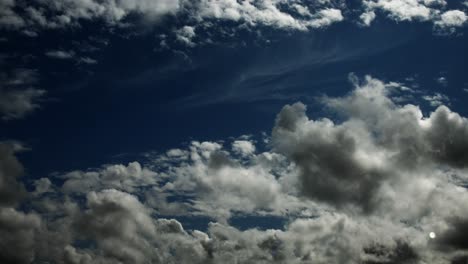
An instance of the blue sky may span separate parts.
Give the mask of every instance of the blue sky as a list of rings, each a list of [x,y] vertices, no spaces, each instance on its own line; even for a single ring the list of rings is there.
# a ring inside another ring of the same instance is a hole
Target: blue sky
[[[11,232],[0,220],[0,234],[11,239],[0,243],[0,260],[7,263],[185,263],[223,263],[237,250],[228,245],[237,243],[240,253],[233,263],[415,263],[454,263],[468,259],[467,239],[456,235],[467,228],[468,120],[467,36],[468,2],[437,0],[333,0],[311,1],[302,0],[216,1],[202,0],[36,1],[0,0],[0,135],[1,175],[0,217],[25,223]],[[48,241],[65,230],[67,235],[43,249],[33,241]],[[406,204],[414,200],[414,209]]]

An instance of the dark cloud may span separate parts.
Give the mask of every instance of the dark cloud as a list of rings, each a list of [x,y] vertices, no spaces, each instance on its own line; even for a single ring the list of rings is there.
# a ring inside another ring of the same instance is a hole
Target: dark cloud
[[[26,193],[23,184],[19,180],[23,173],[23,166],[19,162],[15,156],[13,147],[11,144],[5,143],[0,142],[0,206],[11,206],[17,204],[21,198],[25,196]]]
[[[336,126],[329,120],[309,121],[305,115],[305,106],[301,103],[297,103],[291,106],[285,106],[282,111],[278,114],[273,132],[273,143],[278,151],[283,153],[298,165],[301,171],[301,189],[305,195],[340,207],[347,204],[355,204],[361,207],[366,212],[372,210],[376,202],[375,193],[381,181],[386,178],[386,172],[377,168],[370,168],[356,158],[360,135],[355,133],[346,126]]]
[[[449,221],[449,228],[443,233],[438,236],[437,241],[438,245],[443,249],[450,247],[459,250],[468,250],[468,236],[466,235],[468,232],[468,218],[454,218]]]
[[[370,260],[366,260],[362,263],[369,264],[409,264],[414,263],[414,264],[419,262],[419,258],[416,251],[406,242],[397,239],[395,247],[390,247],[382,245],[377,244],[364,248],[364,252]]]

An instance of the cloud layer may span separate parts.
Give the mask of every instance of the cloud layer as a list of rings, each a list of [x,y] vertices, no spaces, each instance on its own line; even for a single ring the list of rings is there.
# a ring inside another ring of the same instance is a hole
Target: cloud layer
[[[24,169],[16,157],[17,147],[11,142],[0,143],[0,251],[0,262],[5,263],[51,262],[56,263],[348,263],[448,263],[468,256],[466,233],[468,222],[468,193],[466,188],[468,159],[468,120],[442,104],[427,116],[414,104],[401,105],[391,100],[396,84],[383,82],[368,75],[362,82],[352,75],[353,92],[340,98],[321,97],[319,101],[334,118],[309,119],[306,105],[299,103],[284,106],[277,116],[268,145],[264,146],[251,136],[244,136],[230,141],[208,142],[193,141],[184,147],[171,149],[164,153],[146,153],[146,158],[126,165],[114,164],[84,171],[73,171],[38,180],[26,188],[20,179]],[[235,216],[264,217],[281,217],[287,221],[283,229],[253,228],[242,230],[230,224]],[[176,217],[201,217],[212,219],[206,230],[186,230]]]
[[[456,9],[447,9],[448,4],[443,0],[362,0],[352,7],[345,1],[324,0],[320,1],[303,1],[299,0],[291,1],[278,0],[244,1],[228,0],[214,1],[206,0],[196,1],[184,0],[170,1],[166,0],[148,1],[121,0],[115,1],[74,1],[64,0],[52,2],[48,1],[38,1],[31,5],[15,0],[2,0],[0,4],[2,12],[0,22],[0,27],[4,29],[19,30],[34,35],[42,29],[52,29],[68,27],[77,27],[84,21],[102,21],[112,26],[125,24],[129,22],[127,18],[132,15],[138,15],[150,24],[157,23],[167,16],[174,16],[179,17],[185,21],[186,26],[193,26],[201,24],[207,25],[221,21],[225,21],[237,23],[243,26],[264,26],[278,29],[295,30],[306,30],[325,27],[344,20],[355,20],[363,25],[369,26],[377,16],[387,17],[396,21],[432,21],[434,25],[440,28],[456,28],[464,25],[466,21],[466,7],[461,2]]]

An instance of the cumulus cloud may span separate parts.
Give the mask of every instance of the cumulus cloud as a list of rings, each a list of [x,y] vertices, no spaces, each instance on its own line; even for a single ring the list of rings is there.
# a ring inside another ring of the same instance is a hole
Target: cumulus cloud
[[[467,15],[462,11],[458,10],[450,10],[445,12],[440,16],[440,20],[436,21],[436,25],[443,28],[454,27],[459,27],[464,25],[464,24],[468,19]]]
[[[205,0],[190,1],[182,0],[175,0],[137,1],[133,0],[77,1],[66,0],[53,2],[49,1],[38,1],[33,6],[23,1],[11,0],[2,0],[0,4],[1,10],[0,28],[8,30],[15,30],[31,37],[38,36],[42,30],[49,29],[77,28],[82,25],[84,21],[104,22],[107,27],[127,27],[138,21],[150,26],[163,21],[163,17],[172,16],[178,18],[179,22],[171,31],[174,40],[190,47],[194,47],[195,27],[200,27],[211,31],[215,30],[221,35],[225,30],[225,22],[231,23],[230,27],[232,31],[267,27],[273,29],[303,31],[321,29],[348,19],[352,19],[359,25],[370,26],[377,17],[385,17],[396,21],[419,22],[433,22],[435,33],[450,33],[455,32],[455,28],[464,26],[467,19],[462,7],[459,9],[447,10],[447,3],[443,0],[365,0],[357,1],[355,8],[345,1],[309,1],[298,0],[294,1],[274,0],[248,1],[224,0],[217,1]],[[356,18],[349,15],[355,12],[362,13]],[[167,39],[161,42],[167,46]],[[206,42],[212,42],[210,37]]]
[[[193,46],[195,45],[192,41],[192,39],[196,36],[195,29],[194,27],[189,26],[185,26],[180,29],[176,31],[177,39],[180,42],[184,44],[189,46]]]
[[[450,29],[453,33],[454,28],[463,26],[467,19],[466,14],[460,10],[446,10],[446,6],[447,4],[445,0],[376,0],[364,0],[363,5],[365,8],[365,12],[361,14],[360,18],[363,25],[369,26],[376,16],[375,11],[381,11],[387,14],[387,16],[396,21],[432,21],[438,31]]]
[[[323,97],[319,100],[335,118],[309,118],[306,106],[300,102],[284,106],[275,120],[270,143],[264,152],[250,136],[223,142],[193,141],[184,147],[171,149],[163,153],[145,155],[144,161],[109,165],[83,171],[56,173],[54,177],[35,180],[29,194],[18,179],[24,169],[14,154],[19,149],[8,143],[0,144],[0,260],[4,263],[235,263],[447,263],[464,259],[468,252],[466,236],[468,207],[468,193],[466,189],[468,160],[468,120],[442,104],[427,116],[414,104],[401,105],[392,99],[397,83],[386,83],[368,76],[361,80],[351,75],[353,91],[341,97]],[[280,229],[251,228],[243,231],[228,223],[236,215],[256,217],[282,217],[286,224]],[[171,216],[204,216],[213,220],[206,230],[189,230]]]

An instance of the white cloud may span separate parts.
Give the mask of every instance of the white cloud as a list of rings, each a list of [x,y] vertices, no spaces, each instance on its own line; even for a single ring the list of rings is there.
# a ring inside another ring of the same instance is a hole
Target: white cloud
[[[123,190],[131,192],[136,188],[156,184],[156,173],[141,167],[140,163],[136,162],[130,162],[127,166],[121,165],[112,165],[106,166],[100,170],[96,171],[90,171],[86,172],[82,171],[72,171],[62,176],[65,180],[62,189],[65,193],[87,193],[93,190],[100,190],[108,188]]]
[[[370,26],[373,20],[375,19],[376,15],[374,11],[367,11],[369,12],[362,13],[360,16],[361,22],[362,20],[363,25],[368,26]]]
[[[433,95],[426,95],[422,97],[425,100],[429,102],[431,106],[435,107],[449,103],[449,99],[447,96],[440,93],[436,93]]]
[[[253,142],[246,140],[237,140],[232,143],[232,148],[234,153],[240,154],[241,156],[245,156],[252,155],[255,151],[255,146],[253,143]]]
[[[468,19],[467,15],[462,11],[458,10],[450,10],[445,12],[440,16],[440,20],[436,21],[435,24],[440,27],[444,28],[449,27],[459,27],[463,26]]]
[[[430,20],[433,10],[424,3],[424,1],[418,0],[366,0],[362,2],[370,9],[380,9],[386,11],[389,15],[389,16],[398,21],[402,21],[421,20]]]

